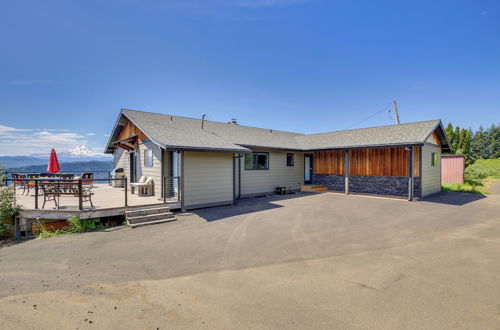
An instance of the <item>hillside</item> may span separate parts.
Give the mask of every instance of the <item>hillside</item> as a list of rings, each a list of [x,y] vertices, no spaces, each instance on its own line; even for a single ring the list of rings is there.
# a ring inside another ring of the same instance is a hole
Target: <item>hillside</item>
[[[28,156],[0,156],[0,168],[9,168],[24,167],[30,165],[39,165],[46,164],[48,158],[44,159],[38,158],[40,157]]]
[[[111,171],[114,167],[114,164],[112,160],[108,161],[84,161],[72,162],[60,163],[61,170],[60,172],[78,173],[81,172],[107,171]],[[42,165],[32,165],[21,167],[7,168],[7,172],[46,172],[47,168],[47,163]]]

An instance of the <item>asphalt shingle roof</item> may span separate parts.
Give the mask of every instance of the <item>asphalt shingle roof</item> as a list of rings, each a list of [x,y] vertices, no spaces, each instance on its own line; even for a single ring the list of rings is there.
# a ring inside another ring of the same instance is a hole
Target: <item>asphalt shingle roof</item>
[[[225,123],[212,121],[205,121],[203,131],[201,127],[201,119],[197,119],[131,110],[122,110],[122,113],[136,125],[156,143],[168,148],[205,149],[222,150],[240,152],[245,152],[249,151],[248,147],[257,147],[293,150],[311,150],[356,147],[367,147],[374,146],[422,144],[435,128],[440,124],[440,120],[435,120],[403,124],[340,131],[308,135]]]
[[[439,120],[426,121],[403,124],[340,131],[300,136],[296,138],[303,149],[308,150],[331,148],[342,148],[372,146],[397,145],[419,144],[424,143],[427,138],[439,124]]]

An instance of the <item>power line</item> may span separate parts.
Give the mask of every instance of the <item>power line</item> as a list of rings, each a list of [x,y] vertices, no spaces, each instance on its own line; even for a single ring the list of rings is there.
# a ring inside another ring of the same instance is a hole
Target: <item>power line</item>
[[[362,123],[370,119],[383,112],[388,111],[390,115],[390,103],[388,103],[384,108],[374,113],[360,121],[357,122],[348,128],[353,128],[361,123]]]

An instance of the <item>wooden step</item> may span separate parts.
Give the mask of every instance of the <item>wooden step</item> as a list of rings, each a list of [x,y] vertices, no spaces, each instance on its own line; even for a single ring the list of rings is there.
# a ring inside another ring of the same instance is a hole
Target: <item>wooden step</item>
[[[160,213],[131,217],[127,217],[128,224],[137,223],[152,221],[160,219],[173,218],[174,216],[172,212],[166,212],[164,213]]]
[[[142,214],[146,215],[149,214],[163,212],[169,212],[170,210],[171,209],[167,206],[159,206],[161,207],[144,208],[138,209],[128,210],[124,213],[128,216],[131,215],[136,216]]]
[[[169,222],[178,220],[174,217],[169,218],[150,221],[146,222],[134,223],[129,224],[129,225],[131,228],[135,228],[143,226],[157,224]]]
[[[321,185],[303,185],[305,186],[301,186],[301,191],[312,192],[323,192],[328,190],[329,189]]]

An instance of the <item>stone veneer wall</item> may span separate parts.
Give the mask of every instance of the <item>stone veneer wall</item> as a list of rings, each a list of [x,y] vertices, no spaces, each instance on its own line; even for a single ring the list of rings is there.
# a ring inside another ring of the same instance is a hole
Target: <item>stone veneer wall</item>
[[[386,195],[399,196],[408,196],[408,184],[409,182],[408,177],[397,177],[375,176],[351,176],[349,179],[349,191],[351,192]],[[420,178],[414,178],[414,197],[420,197]]]
[[[322,185],[333,191],[345,191],[345,180],[344,176],[340,175],[335,175],[317,174],[313,174],[312,181],[312,183],[318,185]]]
[[[402,196],[408,196],[408,177],[397,177],[375,176],[349,176],[349,191],[355,193],[379,194],[383,195]],[[322,185],[333,191],[345,191],[345,180],[344,176],[336,175],[332,175],[314,174],[312,182],[314,184]],[[414,177],[414,197],[419,197],[421,183],[419,177]]]

